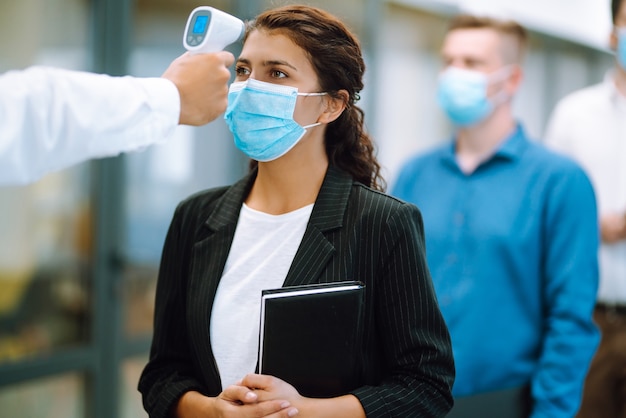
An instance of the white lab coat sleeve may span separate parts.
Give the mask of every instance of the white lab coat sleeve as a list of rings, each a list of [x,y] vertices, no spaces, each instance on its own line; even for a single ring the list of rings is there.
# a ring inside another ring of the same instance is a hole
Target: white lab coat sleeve
[[[171,81],[161,78],[112,77],[107,75],[40,67],[31,67],[22,71],[10,71],[0,76],[0,185],[17,185],[31,182],[50,172],[65,168],[89,159],[116,155],[165,141],[174,131],[178,123],[180,112],[180,98],[177,88]]]

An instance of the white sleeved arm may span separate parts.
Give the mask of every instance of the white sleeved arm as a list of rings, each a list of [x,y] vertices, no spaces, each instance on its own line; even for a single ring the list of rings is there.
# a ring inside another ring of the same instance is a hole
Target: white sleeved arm
[[[113,77],[106,75],[41,67],[32,67],[22,71],[10,71],[0,76],[0,185],[16,185],[31,182],[50,172],[62,169],[89,159],[118,155],[119,153],[136,150],[152,144],[165,141],[173,132],[178,124],[180,112],[180,99],[177,88],[171,81],[160,78]]]
[[[544,135],[544,142],[546,146],[556,151],[567,154],[570,150],[572,137],[578,136],[573,134],[573,129],[578,113],[576,108],[571,106],[571,98],[567,96],[557,103],[548,121]]]
[[[557,146],[561,140],[562,136],[563,124],[560,110],[557,103],[557,107],[553,111],[548,121],[544,134],[544,142],[548,145],[553,148]]]

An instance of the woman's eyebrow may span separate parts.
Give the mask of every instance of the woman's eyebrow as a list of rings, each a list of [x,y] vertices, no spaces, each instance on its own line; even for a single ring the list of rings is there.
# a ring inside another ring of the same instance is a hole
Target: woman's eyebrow
[[[297,68],[289,63],[285,61],[277,60],[267,60],[263,62],[263,64],[264,66],[281,65],[289,67],[297,71]]]
[[[271,66],[280,65],[289,67],[296,71],[298,71],[298,69],[294,66],[286,61],[280,60],[267,60],[262,62],[263,67],[264,66]],[[245,58],[238,58],[237,60],[237,64],[243,64],[248,66],[252,65],[249,59]]]

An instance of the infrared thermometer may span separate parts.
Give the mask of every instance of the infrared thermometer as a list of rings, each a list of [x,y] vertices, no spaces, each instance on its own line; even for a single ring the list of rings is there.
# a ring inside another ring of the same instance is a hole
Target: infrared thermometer
[[[189,16],[185,29],[183,43],[184,47],[192,54],[219,52],[227,46],[239,40],[243,37],[245,30],[245,25],[241,20],[229,14],[209,6],[201,6],[194,9]]]

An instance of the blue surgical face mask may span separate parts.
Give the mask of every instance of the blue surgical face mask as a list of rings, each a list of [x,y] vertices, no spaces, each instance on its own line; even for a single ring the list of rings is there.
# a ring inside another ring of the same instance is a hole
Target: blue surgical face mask
[[[487,90],[491,82],[499,81],[509,75],[511,68],[507,66],[489,75],[476,71],[462,69],[454,67],[450,67],[443,71],[439,77],[437,98],[440,106],[455,125],[465,127],[477,124],[489,116],[497,105],[506,99],[506,94],[503,90],[490,99],[487,96]]]
[[[306,133],[306,129],[322,123],[316,123],[305,126],[298,124],[293,118],[296,102],[298,96],[320,96],[327,93],[298,93],[298,88],[263,82],[253,79],[249,79],[245,81],[232,83],[229,89],[228,104],[224,118],[234,137],[235,145],[250,158],[262,162],[272,161],[284,155],[295,146]]]
[[[619,64],[623,69],[626,69],[626,27],[617,27],[616,29],[617,33],[618,41],[616,53],[616,57]]]

